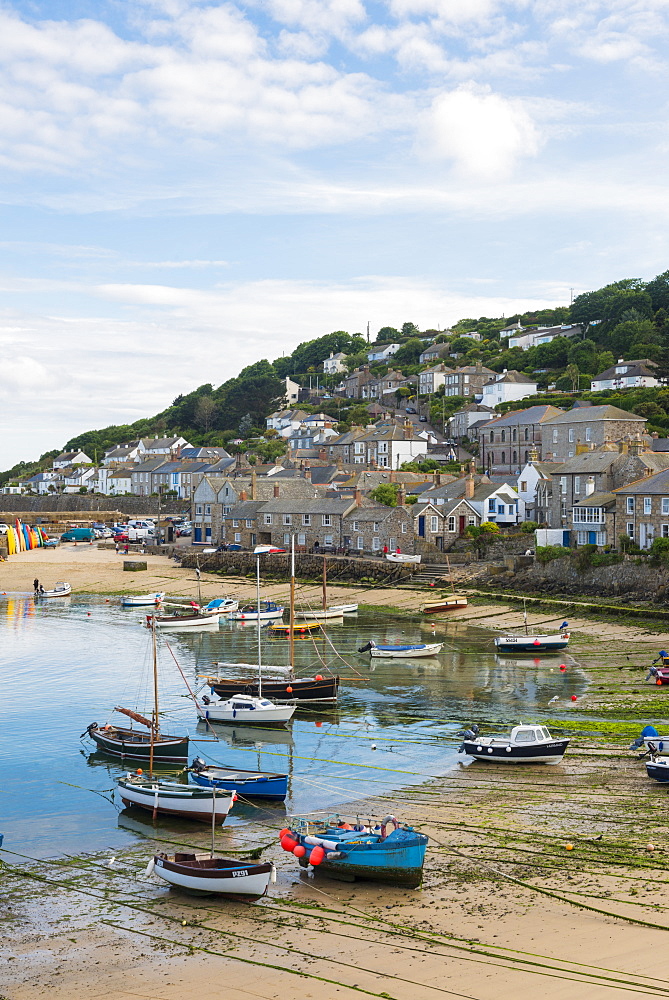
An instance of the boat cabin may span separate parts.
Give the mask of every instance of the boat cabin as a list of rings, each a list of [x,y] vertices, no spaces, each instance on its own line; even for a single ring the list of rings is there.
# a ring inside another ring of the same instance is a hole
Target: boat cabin
[[[553,741],[551,735],[546,727],[540,726],[524,726],[520,725],[512,729],[510,743],[523,745],[548,741]]]

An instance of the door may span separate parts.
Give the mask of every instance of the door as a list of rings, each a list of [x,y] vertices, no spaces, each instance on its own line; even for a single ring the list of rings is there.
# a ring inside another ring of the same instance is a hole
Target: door
[[[201,527],[194,527],[193,540],[196,543],[202,541],[202,531]]]
[[[597,533],[594,531],[588,531],[588,544],[596,544],[597,542]]]
[[[465,516],[460,514],[459,519],[459,535],[463,535],[465,531]]]
[[[424,538],[425,536],[425,515],[420,515],[418,519],[418,536]]]

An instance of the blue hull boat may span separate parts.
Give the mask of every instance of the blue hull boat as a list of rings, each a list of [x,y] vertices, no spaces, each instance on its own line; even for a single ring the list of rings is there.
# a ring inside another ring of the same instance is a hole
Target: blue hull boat
[[[428,837],[415,831],[412,827],[400,826],[394,818],[389,816],[378,826],[373,828],[334,823],[321,826],[305,820],[299,820],[292,829],[283,832],[281,843],[283,849],[294,852],[302,867],[312,866],[334,878],[352,882],[358,878],[383,882],[415,888],[421,884]],[[395,826],[391,833],[386,833],[389,822]]]
[[[669,782],[669,759],[666,757],[654,757],[646,763],[647,776],[659,782],[664,783]]]
[[[251,771],[208,764],[196,757],[190,769],[193,779],[199,785],[209,787],[215,786],[230,792],[234,791],[246,798],[260,798],[281,801],[286,799],[288,788],[288,774]]]

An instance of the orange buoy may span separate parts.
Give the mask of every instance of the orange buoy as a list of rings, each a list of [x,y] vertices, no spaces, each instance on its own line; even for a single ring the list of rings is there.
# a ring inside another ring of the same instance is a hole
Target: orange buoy
[[[143,774],[143,770],[142,768],[138,768],[136,772],[138,775],[142,775]]]
[[[303,857],[306,853],[306,849],[303,845],[299,844],[294,847],[292,852],[295,856],[299,858]]]
[[[325,856],[325,851],[320,845],[316,845],[312,850],[309,859],[310,863],[314,866],[320,865]]]
[[[571,851],[574,849],[574,845],[570,843],[565,844],[565,848],[567,851]]]
[[[293,689],[291,685],[288,685],[286,688],[286,692],[290,694],[291,693],[293,692]]]
[[[571,697],[571,701],[573,702],[577,701],[577,696],[573,694]]]

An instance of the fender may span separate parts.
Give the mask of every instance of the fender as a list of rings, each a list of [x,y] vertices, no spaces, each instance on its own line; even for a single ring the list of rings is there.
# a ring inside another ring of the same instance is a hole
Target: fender
[[[386,839],[387,835],[386,829],[388,824],[392,822],[394,830],[399,829],[399,822],[394,815],[387,815],[383,820],[381,826],[381,831],[380,835],[382,841]]]

